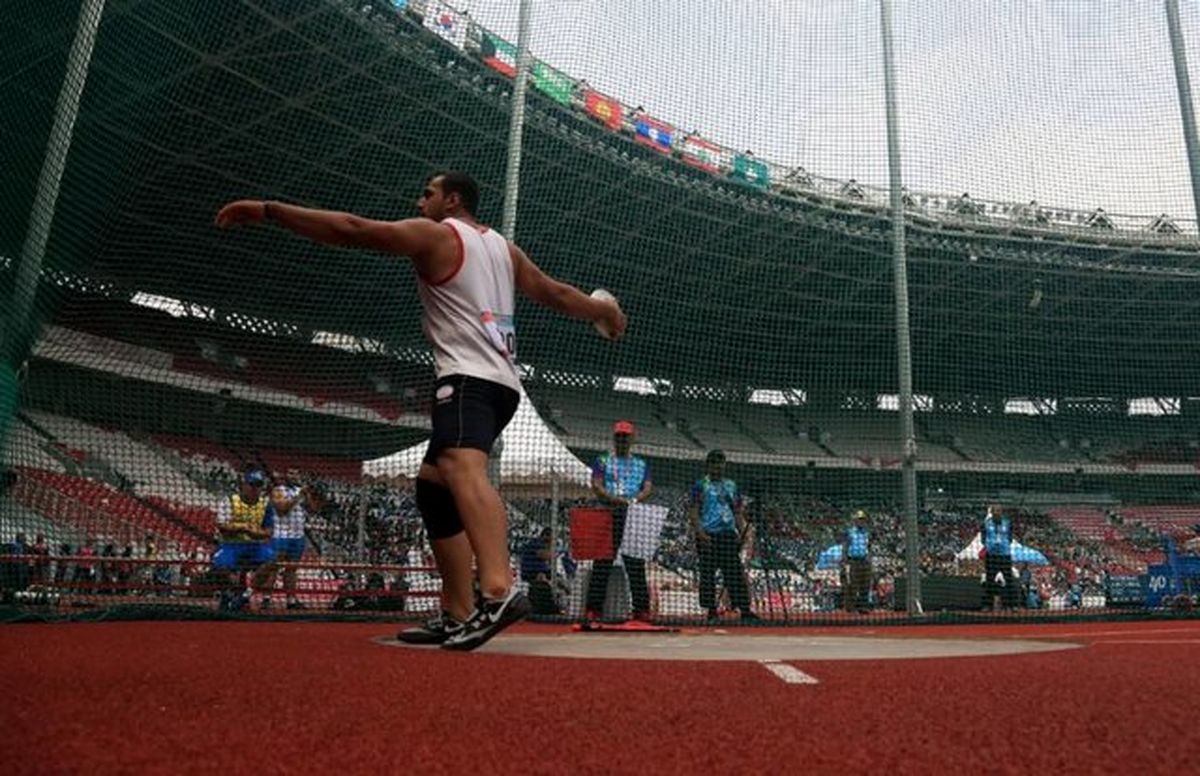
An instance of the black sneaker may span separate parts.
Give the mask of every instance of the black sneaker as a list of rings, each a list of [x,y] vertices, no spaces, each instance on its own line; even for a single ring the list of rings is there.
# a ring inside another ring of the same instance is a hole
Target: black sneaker
[[[464,625],[447,613],[443,612],[440,616],[429,620],[422,625],[407,629],[398,633],[397,639],[402,642],[410,644],[427,645],[442,644],[453,635],[463,630]]]
[[[531,612],[531,606],[527,596],[514,587],[505,598],[496,600],[484,599],[460,632],[451,635],[442,645],[442,649],[465,651],[473,650],[481,646],[505,628],[526,617]]]

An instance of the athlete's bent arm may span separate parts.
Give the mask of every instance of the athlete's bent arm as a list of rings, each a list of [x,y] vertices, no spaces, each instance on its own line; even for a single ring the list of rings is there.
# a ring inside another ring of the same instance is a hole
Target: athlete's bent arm
[[[523,293],[536,302],[571,317],[588,320],[602,325],[616,338],[622,336],[627,325],[625,316],[616,302],[596,299],[585,294],[573,286],[548,276],[515,244],[510,243],[510,254],[514,267],[515,284]]]

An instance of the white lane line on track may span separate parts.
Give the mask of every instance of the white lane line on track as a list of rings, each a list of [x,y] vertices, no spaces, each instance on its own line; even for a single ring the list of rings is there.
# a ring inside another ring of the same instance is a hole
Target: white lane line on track
[[[818,680],[790,664],[783,663],[777,660],[760,660],[759,663],[778,678],[788,684],[819,684]]]
[[[1189,640],[1183,639],[1168,640],[1164,639],[1151,640],[1147,639],[1145,640],[1104,640],[1093,642],[1095,644],[1126,644],[1149,645],[1167,645],[1190,644],[1200,644],[1200,639],[1193,639]]]
[[[1021,634],[1007,634],[1003,637],[1011,639],[1048,639],[1077,638],[1089,636],[1140,636],[1149,634],[1170,633],[1195,633],[1197,629],[1193,627],[1189,628],[1171,628],[1149,629],[1134,628],[1123,630],[1097,631],[1089,632],[1085,631],[1070,633],[1058,633],[1040,634],[1036,632]]]

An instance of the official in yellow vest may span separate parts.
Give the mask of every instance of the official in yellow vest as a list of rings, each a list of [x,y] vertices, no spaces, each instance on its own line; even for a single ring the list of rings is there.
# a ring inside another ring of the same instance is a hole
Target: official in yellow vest
[[[221,605],[223,609],[234,610],[241,608],[249,601],[249,590],[243,590],[245,572],[254,570],[273,558],[269,542],[273,520],[273,512],[267,499],[261,497],[265,479],[261,471],[250,471],[245,474],[237,493],[232,495],[219,506],[217,518],[217,528],[220,544],[212,559],[213,568],[228,571],[231,576],[231,590],[223,594]]]

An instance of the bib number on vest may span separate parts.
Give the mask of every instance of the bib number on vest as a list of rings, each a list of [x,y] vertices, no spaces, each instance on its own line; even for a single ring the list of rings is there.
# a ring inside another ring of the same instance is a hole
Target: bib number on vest
[[[481,321],[492,345],[501,355],[510,360],[515,360],[516,356],[515,327],[512,315],[496,315],[489,311],[484,311],[481,315]]]

